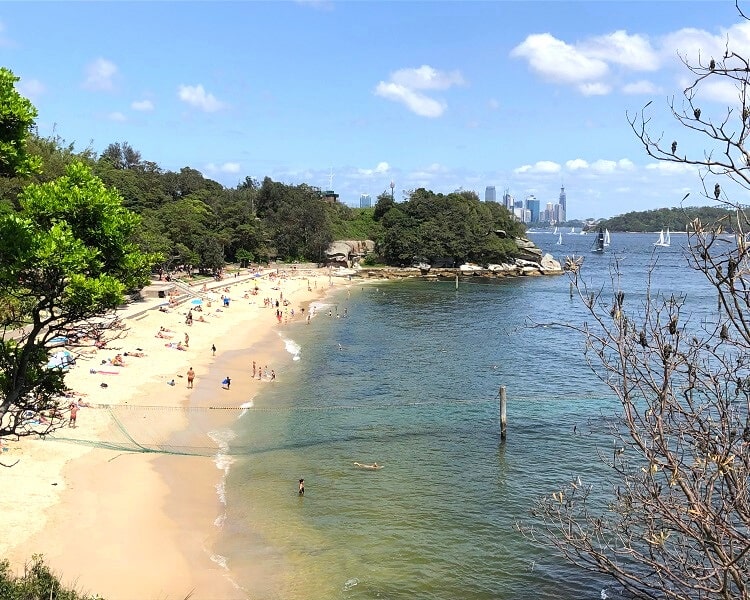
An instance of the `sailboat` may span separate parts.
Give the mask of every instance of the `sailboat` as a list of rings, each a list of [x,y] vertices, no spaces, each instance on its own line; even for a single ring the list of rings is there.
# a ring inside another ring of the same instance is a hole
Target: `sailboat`
[[[562,233],[560,233],[558,239],[559,240],[555,243],[558,245],[562,245],[563,244],[563,240]]]
[[[608,230],[609,229],[605,229],[604,236],[604,247],[609,247],[610,245],[610,234]]]
[[[571,227],[570,234],[574,234],[575,232],[575,227]]]
[[[556,225],[553,232],[554,235],[557,235],[558,233],[558,228]]]
[[[598,234],[596,239],[592,247],[592,252],[603,253],[605,248],[605,239],[604,230],[601,228],[599,228]]]
[[[654,244],[654,246],[665,247],[669,247],[671,242],[669,228],[666,228],[666,235],[664,230],[661,231],[658,240]]]

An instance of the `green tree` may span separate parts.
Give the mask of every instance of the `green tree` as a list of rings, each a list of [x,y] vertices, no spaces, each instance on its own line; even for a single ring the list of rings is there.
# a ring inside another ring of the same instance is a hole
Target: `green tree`
[[[52,338],[64,334],[72,327],[95,329],[96,335],[106,337],[107,326],[88,322],[93,318],[107,315],[124,301],[124,292],[139,289],[148,282],[150,270],[159,257],[140,252],[131,239],[140,219],[122,207],[120,194],[106,187],[82,162],[69,165],[64,176],[52,182],[28,185],[20,196],[21,211],[0,215],[0,293],[4,308],[0,317],[2,336],[0,340],[0,437],[11,435],[23,436],[35,433],[27,416],[59,408],[58,394],[64,389],[64,370],[46,367]],[[46,430],[60,426],[60,418],[52,418]]]
[[[28,152],[27,139],[32,130],[37,115],[37,111],[30,101],[19,94],[15,88],[15,84],[20,78],[4,67],[0,67],[0,177],[6,177],[18,175],[24,176],[39,172],[41,165],[40,158]]]

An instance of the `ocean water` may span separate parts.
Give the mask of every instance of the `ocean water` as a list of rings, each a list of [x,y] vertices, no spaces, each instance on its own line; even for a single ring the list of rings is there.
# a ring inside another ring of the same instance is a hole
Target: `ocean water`
[[[578,298],[571,299],[568,276],[508,279],[492,283],[454,282],[405,281],[355,284],[319,305],[310,324],[287,325],[279,333],[291,357],[272,386],[267,384],[230,431],[221,433],[226,513],[216,522],[222,533],[214,557],[249,598],[477,600],[523,598],[597,599],[617,596],[607,580],[568,565],[555,551],[520,535],[515,525],[533,523],[529,512],[535,500],[578,475],[586,482],[600,483],[603,471],[596,452],[612,447],[601,426],[601,417],[617,411],[617,401],[592,373],[583,358],[583,340],[568,329],[548,325],[553,322],[582,322],[587,318]],[[619,260],[626,303],[643,301],[649,274],[655,291],[686,294],[688,306],[697,319],[710,318],[717,300],[700,275],[689,268],[684,257],[685,235],[672,235],[672,247],[654,249],[655,234],[615,234],[604,256],[590,253],[593,236],[565,235],[562,247],[552,234],[531,235],[537,245],[561,259],[572,254],[585,256],[582,278],[593,290],[611,286],[613,258]],[[507,388],[508,435],[504,444],[500,440],[498,393],[501,385]],[[354,467],[353,462],[382,464],[383,468],[373,472]],[[306,496],[297,496],[297,480],[305,478]]]

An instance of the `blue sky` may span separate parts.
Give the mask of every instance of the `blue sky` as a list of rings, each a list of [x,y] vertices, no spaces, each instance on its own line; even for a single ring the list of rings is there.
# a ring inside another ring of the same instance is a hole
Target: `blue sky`
[[[193,168],[231,188],[248,176],[329,188],[330,175],[342,202],[357,206],[361,192],[375,197],[394,184],[397,200],[405,190],[422,187],[446,194],[457,189],[475,190],[483,199],[488,184],[521,198],[534,193],[543,205],[557,200],[562,183],[566,187],[569,218],[606,217],[626,212],[677,205],[690,190],[689,205],[705,205],[697,170],[658,164],[648,156],[627,123],[626,113],[638,112],[650,99],[654,131],[670,138],[682,135],[680,148],[704,149],[706,143],[684,141],[685,132],[676,128],[667,104],[672,95],[679,100],[690,75],[677,55],[722,57],[727,38],[734,50],[750,55],[750,25],[739,16],[732,2],[448,2],[281,1],[277,2],[42,2],[29,1],[0,3],[0,63],[22,78],[17,88],[37,106],[40,134],[56,133],[79,150],[89,146],[99,153],[112,142],[125,142],[165,169]],[[704,115],[721,115],[738,100],[736,90],[714,87],[702,97]]]

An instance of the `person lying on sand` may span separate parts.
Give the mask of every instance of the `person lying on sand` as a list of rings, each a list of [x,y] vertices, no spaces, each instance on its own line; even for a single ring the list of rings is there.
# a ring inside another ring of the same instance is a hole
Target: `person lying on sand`
[[[366,464],[362,464],[357,462],[352,463],[358,468],[365,469],[373,470],[377,470],[383,468],[383,466],[382,465],[378,465],[378,463],[376,462],[370,465]]]

